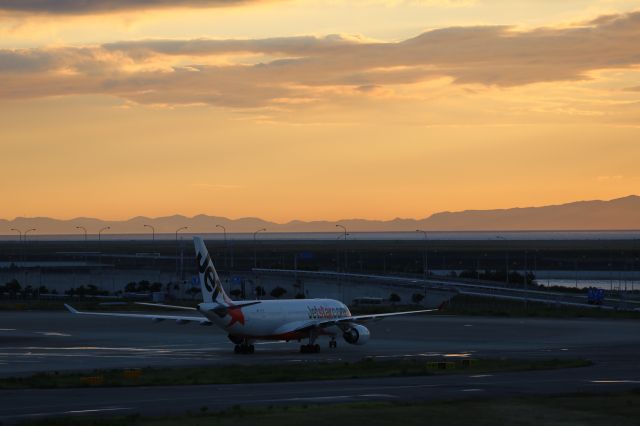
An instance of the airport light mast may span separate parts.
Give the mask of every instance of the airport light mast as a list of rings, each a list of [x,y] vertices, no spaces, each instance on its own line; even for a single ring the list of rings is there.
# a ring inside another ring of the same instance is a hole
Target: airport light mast
[[[184,230],[188,229],[188,226],[178,228],[175,232],[176,248],[176,278],[179,280],[182,274],[181,273],[179,274],[178,252],[178,233]],[[183,256],[179,257],[182,258],[182,257]]]
[[[86,243],[87,240],[87,231],[85,227],[81,226],[76,226],[76,229],[80,229],[83,230],[84,234],[84,239]]]
[[[348,235],[346,227],[340,224],[336,224],[336,227],[342,228],[342,229],[344,233],[344,238],[345,244],[346,246],[347,236]],[[347,257],[347,252],[345,247],[344,256],[344,272],[346,273],[348,268],[347,265],[348,262]]]
[[[424,279],[428,279],[429,274],[428,261],[428,235],[426,231],[417,228],[416,232],[421,233],[423,233],[425,242],[424,245],[423,259]]]
[[[266,231],[266,228],[261,228],[253,233],[254,249],[254,268],[257,268],[257,242],[256,238],[258,233]]]
[[[226,228],[222,225],[216,224],[216,228],[220,228],[223,230],[225,247],[225,253],[224,257],[225,261],[225,267],[226,269],[228,265],[227,256],[228,246],[227,239],[227,235]]]
[[[27,234],[32,231],[36,231],[36,229],[34,228],[33,228],[26,230],[24,233],[24,240],[25,244],[27,240]]]
[[[23,241],[22,240],[22,233],[23,235],[22,231],[14,228],[11,228],[11,231],[15,231],[19,233],[19,242]]]
[[[506,245],[505,251],[505,255],[506,275],[506,284],[508,287],[509,283],[509,254],[508,245]],[[497,236],[496,238],[500,240],[505,241],[505,245],[507,242],[506,238],[501,236]]]
[[[105,227],[99,230],[98,235],[98,239],[100,242],[101,238],[101,233],[104,231],[112,229],[109,227],[111,226],[106,226],[108,227]]]
[[[155,239],[155,228],[151,225],[145,224],[142,226],[150,228],[152,232],[152,241],[156,240]]]

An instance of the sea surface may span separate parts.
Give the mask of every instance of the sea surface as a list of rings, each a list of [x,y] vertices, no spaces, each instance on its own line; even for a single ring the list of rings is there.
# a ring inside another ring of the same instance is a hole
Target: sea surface
[[[473,232],[463,231],[459,232],[441,231],[428,232],[427,236],[429,240],[489,241],[502,239],[507,240],[528,240],[532,241],[541,240],[640,240],[640,230],[630,230],[628,231],[477,231]],[[281,233],[260,232],[255,238],[262,240],[304,240],[329,241],[344,238],[344,234],[339,232]],[[423,240],[424,234],[417,232],[355,232],[347,234],[347,239],[366,241],[384,240],[388,241]],[[28,241],[81,241],[85,239],[82,233],[66,235],[43,235],[33,232],[28,235]],[[148,240],[152,238],[150,233],[132,234],[113,234],[103,233],[100,239],[108,241],[123,241]],[[179,239],[190,239],[194,234],[210,240],[223,240],[225,237],[223,233],[204,233],[192,234],[183,232],[177,235]],[[231,240],[251,240],[255,237],[253,233],[227,233],[226,237]],[[174,240],[177,236],[173,233],[162,234],[158,233],[155,236],[156,240]],[[0,235],[0,241],[8,241],[17,240],[17,235]],[[98,239],[96,235],[89,234],[89,239],[94,240]]]

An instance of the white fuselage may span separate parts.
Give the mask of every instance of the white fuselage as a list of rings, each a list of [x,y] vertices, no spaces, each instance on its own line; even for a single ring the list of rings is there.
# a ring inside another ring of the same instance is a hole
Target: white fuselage
[[[296,324],[302,325],[314,320],[328,320],[339,318],[350,317],[351,313],[346,305],[336,300],[328,299],[292,299],[290,300],[263,300],[258,303],[244,307],[235,308],[223,316],[214,311],[218,304],[203,303],[198,307],[199,311],[215,324],[226,331],[231,335],[260,340],[278,339],[289,340],[294,340],[306,337],[307,333],[289,333],[284,330],[292,329],[292,325]],[[326,330],[325,334],[334,334],[338,331],[335,327],[333,330]]]

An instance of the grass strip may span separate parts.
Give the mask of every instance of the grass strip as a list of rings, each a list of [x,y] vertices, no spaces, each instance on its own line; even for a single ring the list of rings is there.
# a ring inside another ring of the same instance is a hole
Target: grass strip
[[[422,359],[377,361],[369,358],[357,362],[331,363],[310,363],[287,365],[236,365],[209,367],[205,366],[180,368],[150,368],[123,370],[95,370],[90,373],[38,373],[32,376],[4,378],[0,379],[0,389],[51,388],[145,386],[219,384],[238,384],[370,378],[419,376],[439,374],[474,373],[537,370],[581,367],[591,365],[591,361],[576,359],[519,360],[499,359],[461,360],[426,360]]]
[[[78,425],[113,426],[160,426],[173,425],[190,426],[215,424],[221,426],[252,426],[256,424],[263,426],[312,426],[360,424],[365,419],[368,426],[399,424],[406,426],[421,425],[433,423],[439,426],[479,426],[512,425],[527,426],[554,425],[625,426],[637,425],[640,414],[640,390],[610,394],[579,394],[556,396],[541,396],[506,398],[474,399],[457,401],[406,403],[358,403],[318,405],[274,406],[259,408],[245,408],[237,406],[223,411],[209,412],[205,405],[196,413],[188,413],[182,416],[144,417],[137,415],[109,418],[56,418],[22,423],[23,426],[74,426]]]

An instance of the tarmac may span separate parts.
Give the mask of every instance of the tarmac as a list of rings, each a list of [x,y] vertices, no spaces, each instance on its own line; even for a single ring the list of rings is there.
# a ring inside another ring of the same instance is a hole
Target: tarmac
[[[429,315],[388,319],[368,325],[373,336],[368,344],[356,347],[339,340],[338,349],[328,349],[328,340],[321,341],[322,353],[300,355],[298,342],[267,342],[257,344],[254,355],[236,355],[224,332],[216,328],[127,318],[79,317],[66,312],[0,312],[0,376],[5,377],[49,371],[69,371],[117,368],[206,365],[356,361],[368,356],[378,359],[406,357],[434,358],[502,358],[525,359],[578,358],[594,361],[593,367],[563,370],[471,375],[438,376],[248,385],[229,385],[86,389],[0,391],[0,421],[9,422],[55,415],[75,415],[109,413],[178,414],[205,406],[212,410],[240,404],[253,405],[389,400],[423,400],[587,391],[592,392],[640,388],[640,368],[636,362],[640,350],[640,320],[498,318]]]

